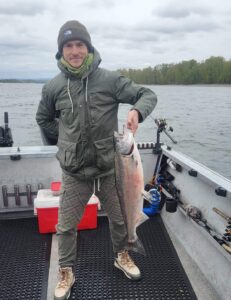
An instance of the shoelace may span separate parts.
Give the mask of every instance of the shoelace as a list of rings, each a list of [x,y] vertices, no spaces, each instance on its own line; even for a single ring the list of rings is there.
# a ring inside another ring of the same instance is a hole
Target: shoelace
[[[58,287],[60,288],[64,288],[68,287],[68,276],[69,278],[68,273],[69,271],[65,269],[61,270],[60,269],[58,276]]]
[[[126,251],[121,252],[121,259],[122,263],[127,265],[129,267],[127,268],[132,268],[134,265],[134,263],[130,256],[129,257],[128,251],[124,250]]]

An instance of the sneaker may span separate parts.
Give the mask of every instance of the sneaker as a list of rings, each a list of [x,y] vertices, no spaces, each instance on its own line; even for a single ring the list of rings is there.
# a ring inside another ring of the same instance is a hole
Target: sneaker
[[[122,250],[124,251],[119,252],[117,258],[115,258],[114,265],[116,267],[119,269],[124,272],[124,273],[129,279],[134,280],[138,280],[141,278],[141,274],[139,269],[129,255],[127,250]]]
[[[65,300],[69,298],[71,293],[71,289],[75,281],[75,278],[71,267],[64,267],[59,269],[59,275],[58,273],[59,280],[57,285],[55,289],[54,298],[54,300]]]

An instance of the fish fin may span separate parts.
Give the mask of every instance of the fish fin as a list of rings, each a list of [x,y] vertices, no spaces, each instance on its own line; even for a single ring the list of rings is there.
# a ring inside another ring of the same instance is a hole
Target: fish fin
[[[114,135],[117,139],[120,135],[121,136],[118,132],[114,131]]]
[[[136,225],[136,227],[140,226],[140,225],[149,219],[149,218],[144,212],[140,212],[139,217],[137,220]]]
[[[143,190],[142,193],[143,198],[150,203],[152,203],[151,200],[151,196],[150,192]]]
[[[136,160],[134,155],[132,155],[132,159],[133,159],[136,167],[138,167],[138,163],[139,165],[137,158]],[[133,151],[133,150],[134,149],[130,150]]]

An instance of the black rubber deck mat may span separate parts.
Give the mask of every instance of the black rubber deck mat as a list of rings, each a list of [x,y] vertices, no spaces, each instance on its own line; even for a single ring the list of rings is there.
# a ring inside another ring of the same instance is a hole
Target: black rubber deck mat
[[[153,299],[158,300],[178,300],[182,299],[187,300],[192,300],[197,299],[189,281],[166,230],[160,216],[154,216],[139,227],[138,232],[139,236],[143,242],[147,253],[145,257],[138,254],[131,253],[131,255],[141,270],[142,274],[142,279],[137,282],[131,281],[119,270],[113,266],[113,256],[112,247],[110,239],[107,218],[103,217],[99,219],[97,230],[87,231],[80,231],[78,237],[78,251],[75,275],[77,280],[73,287],[70,299],[87,300],[99,299],[112,300],[149,300]]]
[[[51,245],[51,239],[52,235],[39,234],[38,230],[37,219],[34,218],[30,219],[8,220],[0,221],[0,300],[46,300],[49,264]]]

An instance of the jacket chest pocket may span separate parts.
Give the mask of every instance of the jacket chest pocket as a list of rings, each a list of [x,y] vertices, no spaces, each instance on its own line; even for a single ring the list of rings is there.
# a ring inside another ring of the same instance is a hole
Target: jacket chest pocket
[[[56,155],[56,156],[60,163],[62,168],[63,168],[69,172],[75,172],[82,166],[83,162],[81,162],[81,156],[82,158],[80,151],[78,149],[78,144],[76,143],[71,142],[63,140],[59,140],[58,143],[58,151]]]
[[[90,93],[88,99],[88,104],[90,113],[91,121],[93,124],[98,122],[99,120],[104,121],[103,115],[104,116],[105,115],[118,105],[114,99],[108,94],[104,93],[100,93],[96,92],[98,93]]]
[[[60,111],[59,117],[63,123],[65,125],[71,125],[74,120],[74,115],[73,106],[71,102],[72,101],[60,101],[56,103],[56,110]]]

